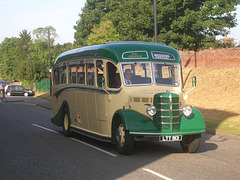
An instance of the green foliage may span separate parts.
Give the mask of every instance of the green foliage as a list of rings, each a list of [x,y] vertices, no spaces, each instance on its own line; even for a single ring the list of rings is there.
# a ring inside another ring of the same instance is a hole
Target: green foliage
[[[228,28],[236,27],[236,14],[231,13],[236,10],[235,6],[239,4],[240,0],[213,0],[209,1],[177,0],[157,0],[157,7],[158,35],[158,42],[172,46],[178,49],[185,49],[197,51],[202,48],[207,48],[216,46],[219,43],[215,40],[217,35],[224,35]],[[88,44],[90,39],[93,41],[94,34],[100,36],[100,28],[102,32],[104,28],[103,24],[106,20],[110,20],[113,25],[112,29],[116,28],[116,35],[119,35],[119,40],[136,41],[153,41],[154,37],[154,33],[153,0],[87,0],[76,26],[74,26],[75,30],[75,44],[78,46],[83,46]],[[104,39],[108,38],[106,35]]]
[[[117,30],[120,35],[120,40],[125,41],[146,41],[148,42],[153,40],[154,30],[153,32],[154,27],[153,14],[153,1],[147,0],[135,0],[127,1],[129,0],[117,1],[115,0],[115,4],[113,6],[109,6],[109,8],[112,8],[112,11],[109,11],[108,15],[107,15],[116,27]],[[110,1],[105,2],[108,4],[109,2]]]
[[[119,35],[116,29],[115,27],[114,29],[112,22],[108,20],[100,22],[99,26],[95,26],[92,30],[92,32],[87,37],[87,41],[86,41],[88,45],[101,44],[112,41],[119,41]]]
[[[0,45],[0,63],[2,66],[0,69],[0,74],[2,78],[6,79],[10,82],[16,80],[21,82],[28,87],[32,87],[31,84],[36,81],[40,81],[46,78],[49,73],[49,61],[48,40],[47,42],[48,35],[44,32],[39,32],[39,29],[33,31],[35,32],[35,36],[40,38],[32,40],[31,36],[31,32],[27,32],[27,30],[22,30],[19,34],[19,38],[13,37],[15,38],[5,38],[3,42]],[[72,49],[72,43],[67,43],[63,45],[58,44],[54,45],[53,43],[56,36],[56,31],[54,35],[54,29],[50,31],[51,33],[50,53],[51,57],[50,58],[51,67],[52,67],[57,56],[63,52]]]

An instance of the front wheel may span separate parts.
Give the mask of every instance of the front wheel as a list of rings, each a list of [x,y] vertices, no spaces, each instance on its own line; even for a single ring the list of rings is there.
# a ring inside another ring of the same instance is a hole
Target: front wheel
[[[63,116],[63,134],[67,137],[69,137],[71,134],[70,127],[70,123],[68,114],[68,110],[65,108],[64,107]]]
[[[11,96],[11,93],[9,92],[5,93],[8,95],[6,96]]]
[[[27,97],[28,97],[28,93],[24,93],[24,96]]]
[[[180,143],[182,150],[186,153],[193,153],[197,152],[200,146],[201,138],[201,134],[196,134],[194,135],[184,135],[182,141]]]
[[[116,138],[116,143],[118,144],[116,144],[118,152],[123,155],[127,155],[130,154],[133,148],[134,142],[134,140],[132,136],[130,136],[128,131],[126,131],[122,123],[122,122],[117,126],[115,138]]]

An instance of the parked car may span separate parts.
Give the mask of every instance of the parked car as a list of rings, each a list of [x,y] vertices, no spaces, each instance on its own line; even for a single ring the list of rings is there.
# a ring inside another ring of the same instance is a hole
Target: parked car
[[[34,96],[35,94],[35,92],[34,91],[27,88],[23,86],[15,85],[7,85],[6,91],[6,95],[9,96],[14,95],[19,96],[23,96],[27,97],[28,96]]]

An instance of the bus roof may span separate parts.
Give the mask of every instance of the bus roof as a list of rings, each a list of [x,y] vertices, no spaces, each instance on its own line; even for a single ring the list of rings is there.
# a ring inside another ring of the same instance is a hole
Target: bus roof
[[[126,41],[124,42],[113,42],[104,44],[88,46],[83,47],[64,52],[56,58],[55,64],[65,62],[72,59],[85,58],[106,58],[111,60],[116,63],[122,62],[143,61],[150,61],[165,62],[180,63],[180,56],[177,50],[171,47],[161,44],[142,42],[132,42]]]

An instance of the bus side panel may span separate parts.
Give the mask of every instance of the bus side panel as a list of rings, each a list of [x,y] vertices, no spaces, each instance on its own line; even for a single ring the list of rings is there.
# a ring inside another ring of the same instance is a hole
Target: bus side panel
[[[110,111],[110,108],[107,108],[107,104],[109,107],[108,95],[100,92],[95,94],[96,96],[96,108],[97,116],[98,130],[100,134],[107,136],[109,136],[110,132],[109,122],[107,118],[108,116],[107,112]]]
[[[89,130],[93,132],[98,132],[98,124],[96,114],[96,109],[95,94],[97,93],[93,92],[87,92],[85,93],[87,102],[86,104],[87,108],[87,114],[88,120]]]
[[[73,91],[68,91],[66,92],[67,96],[65,97],[68,97],[69,107],[71,111],[70,114],[71,112],[70,116],[72,120],[71,123],[71,125],[78,125],[77,120],[76,122],[77,118],[76,107],[75,102],[75,98],[76,100],[75,95],[75,91],[71,90]]]
[[[191,114],[188,118],[183,115],[179,117],[181,117],[181,121],[180,132],[194,132],[192,133],[196,132],[205,131],[206,129],[205,123],[203,117],[201,113],[198,109],[194,108],[192,110],[192,116]]]
[[[75,101],[74,101],[76,106],[75,106],[78,118],[78,126],[81,128],[85,129],[89,129],[87,113],[87,100],[85,94],[85,92],[83,91],[76,91],[75,94]]]

